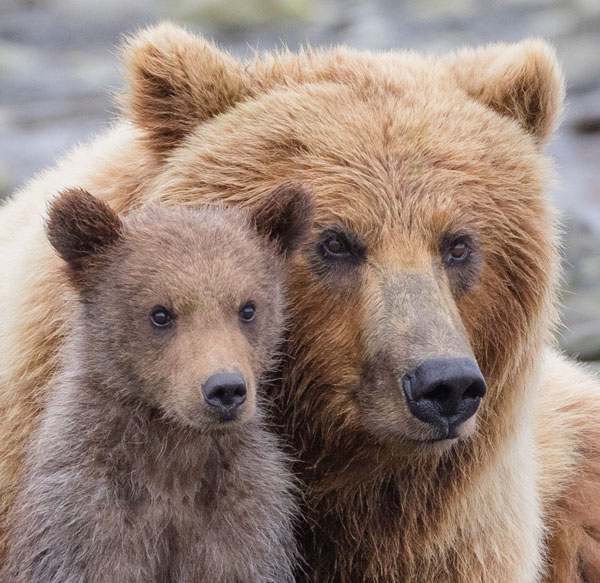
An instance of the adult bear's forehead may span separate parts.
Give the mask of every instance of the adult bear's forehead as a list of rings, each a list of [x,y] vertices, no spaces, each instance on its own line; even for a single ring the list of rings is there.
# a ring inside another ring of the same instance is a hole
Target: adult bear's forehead
[[[545,164],[535,144],[516,123],[470,99],[457,87],[431,78],[421,83],[414,79],[404,91],[371,85],[357,93],[354,88],[341,83],[299,84],[279,88],[248,100],[208,123],[203,124],[174,154],[159,179],[160,197],[194,201],[200,197],[252,206],[254,200],[283,182],[291,180],[305,183],[314,193],[317,223],[343,220],[365,233],[416,215],[437,225],[442,217],[449,222],[475,207],[497,207],[506,191],[539,198],[542,188],[540,166]]]

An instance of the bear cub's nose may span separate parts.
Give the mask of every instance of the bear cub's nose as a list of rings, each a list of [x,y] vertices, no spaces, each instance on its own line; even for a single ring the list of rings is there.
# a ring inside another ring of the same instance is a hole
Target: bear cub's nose
[[[470,358],[456,358],[454,359],[429,359],[405,375],[402,382],[409,409],[413,415],[422,421],[430,424],[440,431],[440,439],[456,438],[458,427],[477,412],[481,398],[486,394],[486,384],[476,362]]]
[[[212,375],[208,379],[202,386],[202,393],[207,404],[216,408],[219,414],[219,418],[221,422],[231,421],[236,418],[238,408],[245,402],[247,394],[246,384],[243,377],[240,373],[218,373]]]

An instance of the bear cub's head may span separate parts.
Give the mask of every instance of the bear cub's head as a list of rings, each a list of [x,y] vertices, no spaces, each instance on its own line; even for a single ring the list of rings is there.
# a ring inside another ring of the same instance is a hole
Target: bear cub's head
[[[114,398],[148,407],[168,421],[203,430],[233,427],[254,417],[259,380],[270,366],[284,326],[283,274],[286,266],[312,227],[313,208],[311,196],[298,184],[287,183],[274,190],[251,216],[238,209],[210,206],[184,208],[153,205],[120,217],[110,207],[84,190],[70,188],[51,202],[47,224],[47,238],[64,261],[81,306],[80,319],[73,326],[82,374]]]

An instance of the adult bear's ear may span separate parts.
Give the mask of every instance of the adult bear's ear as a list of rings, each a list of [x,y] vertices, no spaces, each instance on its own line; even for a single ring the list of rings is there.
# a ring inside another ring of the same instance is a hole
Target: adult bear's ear
[[[165,153],[174,147],[200,123],[227,110],[245,96],[244,76],[241,65],[211,43],[171,23],[163,23],[144,30],[127,40],[123,48],[123,54],[127,69],[126,77],[131,89],[120,99],[125,107],[125,115],[146,131],[151,148],[156,152]]]
[[[314,210],[313,200],[308,190],[301,184],[293,182],[288,182],[282,184],[260,201],[253,213],[253,219],[258,232],[275,242],[280,253],[288,259],[292,257],[299,249],[308,236],[313,226]]]
[[[529,39],[512,45],[498,44],[479,49],[460,51],[452,61],[451,67],[461,87],[472,97],[495,110],[500,114],[514,119],[541,144],[547,139],[554,129],[558,119],[564,99],[565,89],[563,74],[558,64],[554,50],[542,40]]]
[[[92,262],[93,258],[113,244],[122,236],[122,222],[116,213],[105,203],[84,190],[74,188],[63,191],[51,201],[46,226],[46,233],[51,244],[68,266],[71,274],[76,279]]]

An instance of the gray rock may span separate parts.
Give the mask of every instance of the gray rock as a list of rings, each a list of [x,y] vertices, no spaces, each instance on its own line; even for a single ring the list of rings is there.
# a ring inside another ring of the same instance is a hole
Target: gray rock
[[[564,290],[561,296],[561,313],[564,327],[559,337],[562,347],[566,352],[583,360],[600,360],[600,237],[573,216],[567,216],[565,222],[565,242],[563,262],[564,278]]]
[[[596,361],[588,363],[587,363],[590,367],[592,371],[596,372],[599,376],[600,378],[600,361]]]

